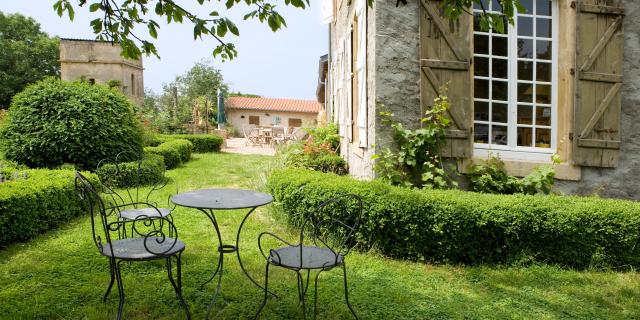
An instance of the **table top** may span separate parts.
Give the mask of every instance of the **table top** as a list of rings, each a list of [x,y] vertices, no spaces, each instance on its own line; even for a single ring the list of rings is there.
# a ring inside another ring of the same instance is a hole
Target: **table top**
[[[177,194],[171,197],[171,201],[176,205],[193,208],[208,209],[234,209],[253,208],[271,203],[274,198],[270,195],[252,190],[232,189],[201,189]]]

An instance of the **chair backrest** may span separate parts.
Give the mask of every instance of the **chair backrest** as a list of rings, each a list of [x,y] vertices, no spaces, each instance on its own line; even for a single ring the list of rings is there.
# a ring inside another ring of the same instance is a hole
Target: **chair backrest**
[[[320,204],[310,215],[306,217],[302,225],[300,236],[300,244],[305,245],[305,240],[310,241],[317,246],[323,246],[330,249],[337,256],[346,256],[356,243],[355,237],[359,227],[363,207],[361,198],[357,195],[353,194],[344,194],[332,198]]]
[[[162,179],[154,181],[149,181],[145,177],[145,169],[142,165],[144,160],[140,155],[130,151],[124,151],[119,153],[112,159],[104,159],[99,162],[97,169],[101,168],[108,173],[108,177],[102,180],[102,185],[104,194],[110,197],[110,201],[114,204],[149,202],[151,194],[165,187],[169,180],[163,177],[167,168],[163,168]],[[131,207],[137,208],[138,204]]]
[[[284,137],[285,131],[283,127],[278,126],[274,126],[273,128],[272,126],[272,136],[275,137]]]
[[[113,252],[112,241],[113,236],[120,238],[124,235],[126,230],[131,230],[131,237],[144,237],[143,243],[146,250],[150,253],[156,255],[161,255],[167,253],[174,247],[177,242],[177,230],[174,225],[169,219],[160,216],[158,209],[154,207],[158,214],[153,216],[140,216],[135,220],[127,220],[119,219],[117,213],[120,207],[118,205],[112,206],[106,206],[97,188],[81,173],[76,170],[75,177],[75,187],[84,209],[90,214],[93,240],[99,251],[103,252],[108,245],[109,252]],[[174,235],[173,238],[167,238],[169,234]]]

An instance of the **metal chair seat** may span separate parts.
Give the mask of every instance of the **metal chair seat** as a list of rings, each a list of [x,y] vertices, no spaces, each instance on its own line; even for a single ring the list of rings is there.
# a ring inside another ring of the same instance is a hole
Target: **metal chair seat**
[[[328,269],[340,265],[343,259],[342,255],[335,254],[331,249],[313,246],[303,246],[301,251],[300,246],[288,246],[272,250],[271,249],[270,258],[271,262],[276,265],[288,268],[297,269]],[[302,260],[300,255],[302,252]]]
[[[184,250],[185,248],[185,243],[179,240],[172,238],[168,238],[150,237],[146,238],[142,237],[136,238],[128,238],[120,240],[113,240],[109,246],[109,244],[103,245],[102,255],[113,258],[125,260],[139,260],[156,259],[160,257],[166,257],[174,255]],[[146,240],[146,249],[145,246],[145,238]]]
[[[171,209],[165,208],[133,208],[129,209],[123,210],[120,213],[120,217],[124,219],[135,220],[139,219],[141,217],[168,217],[171,213]]]

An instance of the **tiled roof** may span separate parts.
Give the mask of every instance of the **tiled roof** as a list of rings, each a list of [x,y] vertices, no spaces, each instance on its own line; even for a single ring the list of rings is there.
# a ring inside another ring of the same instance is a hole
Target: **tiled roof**
[[[316,101],[310,100],[287,99],[275,98],[264,98],[242,97],[228,97],[225,103],[225,108],[232,109],[258,110],[271,111],[282,111],[295,112],[314,113],[318,113],[324,105]]]

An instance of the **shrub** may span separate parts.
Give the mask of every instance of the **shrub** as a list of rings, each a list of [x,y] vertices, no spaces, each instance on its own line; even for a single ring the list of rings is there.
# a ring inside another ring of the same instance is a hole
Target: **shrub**
[[[162,135],[158,138],[164,142],[175,139],[180,139],[189,140],[193,145],[193,151],[197,153],[216,152],[220,152],[223,142],[223,138],[217,135],[199,134],[200,135],[176,134],[174,135]]]
[[[180,157],[180,161],[184,163],[184,162],[188,162],[191,158],[191,154],[193,150],[193,145],[190,141],[182,139],[171,140],[163,143],[160,146],[168,147],[177,150]]]
[[[317,145],[308,140],[303,142],[296,142],[278,149],[277,156],[279,160],[285,167],[298,168],[305,168],[318,171],[326,172],[330,172],[343,175],[348,173],[348,167],[346,161],[338,154],[327,144]]]
[[[164,158],[159,155],[145,152],[141,162],[137,161],[127,162],[119,164],[119,174],[115,164],[106,164],[97,169],[96,172],[102,183],[111,187],[121,188],[125,188],[144,185],[151,185],[162,182],[165,178],[164,176],[165,168]]]
[[[164,163],[167,169],[171,169],[175,168],[180,165],[181,161],[180,154],[177,149],[172,147],[162,144],[156,147],[145,147],[144,150],[145,153],[149,153],[159,155],[163,157]]]
[[[549,194],[554,184],[555,170],[555,165],[560,163],[559,156],[554,155],[551,157],[553,165],[542,165],[537,167],[528,175],[523,178],[520,178],[508,175],[504,167],[504,162],[496,157],[492,157],[487,160],[475,162],[470,166],[469,172],[464,175],[470,180],[469,189],[473,191],[486,193],[509,194],[519,193],[530,194],[542,193]]]
[[[603,265],[615,268],[640,267],[640,204],[630,201],[551,195],[505,195],[483,194],[456,190],[410,189],[391,186],[378,181],[370,182],[358,181],[351,178],[299,169],[276,170],[270,177],[266,187],[286,214],[289,223],[295,225],[322,201],[339,194],[354,193],[361,196],[365,205],[358,240],[363,247],[375,246],[383,253],[393,257],[444,263],[475,264],[479,263],[506,264],[525,261],[549,263],[578,268]]]
[[[52,229],[68,221],[73,217],[78,216],[84,212],[75,190],[74,171],[68,170],[29,169],[21,172],[27,173],[27,178],[15,179],[0,184],[0,234],[0,247],[16,242],[27,240],[39,234]],[[99,182],[94,174],[84,173],[97,186]]]
[[[85,169],[93,169],[100,160],[126,150],[138,155],[142,153],[142,134],[141,127],[134,115],[132,103],[120,92],[103,86],[79,82],[69,82],[48,78],[27,87],[20,93],[14,96],[9,112],[7,122],[0,133],[0,139],[4,138],[5,142],[4,148],[6,158],[31,167],[55,167],[65,163],[75,164]]]

